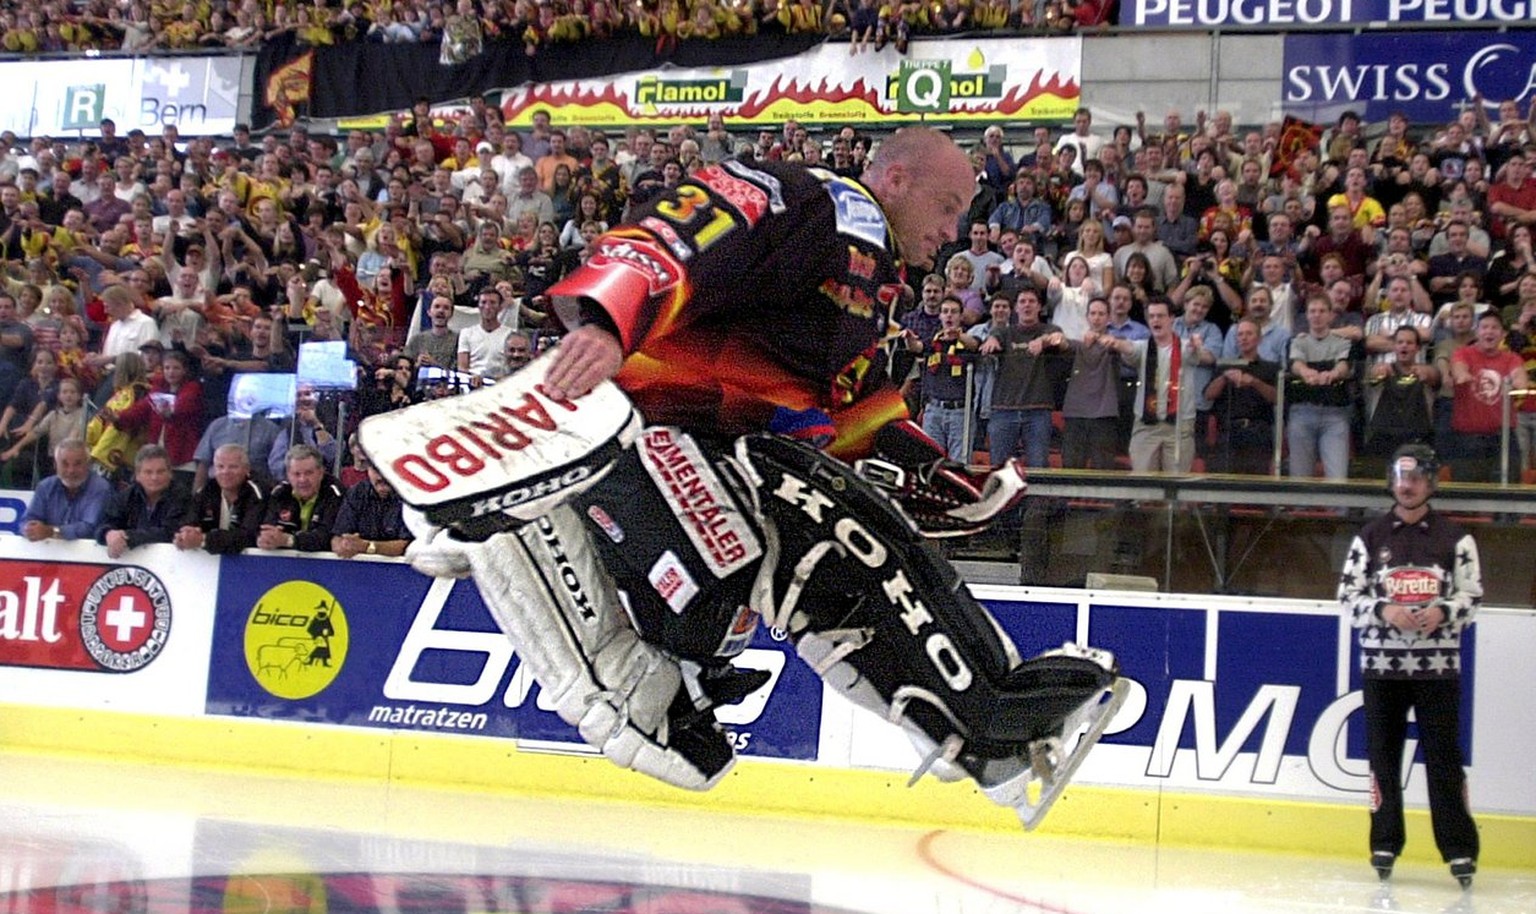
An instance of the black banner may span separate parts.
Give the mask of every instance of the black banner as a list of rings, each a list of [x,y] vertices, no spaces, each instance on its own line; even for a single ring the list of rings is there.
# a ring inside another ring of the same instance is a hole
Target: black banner
[[[276,111],[265,101],[270,75],[310,51],[314,53],[309,101],[298,103],[298,117],[335,118],[358,116],[408,109],[415,98],[424,95],[436,104],[530,83],[547,83],[658,69],[667,63],[686,68],[723,67],[798,55],[826,39],[824,34],[812,33],[680,42],[660,56],[654,39],[626,36],[550,46],[530,58],[520,41],[489,41],[481,54],[463,64],[440,65],[438,43],[394,44],[354,42],[327,47],[301,46],[291,34],[264,43],[257,55],[252,128],[261,129],[277,121]]]

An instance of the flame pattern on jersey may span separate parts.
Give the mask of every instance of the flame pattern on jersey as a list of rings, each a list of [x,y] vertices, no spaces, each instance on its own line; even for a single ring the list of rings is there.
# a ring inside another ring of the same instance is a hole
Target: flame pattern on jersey
[[[590,261],[549,290],[562,317],[577,313],[571,302],[595,302],[617,328],[627,359],[616,380],[650,423],[676,425],[703,434],[738,435],[768,429],[777,409],[825,411],[838,431],[829,451],[842,457],[863,454],[876,427],[906,416],[901,397],[887,382],[883,342],[906,290],[882,211],[869,191],[851,180],[787,163],[727,163],[701,171],[647,204],[629,223],[598,238]]]

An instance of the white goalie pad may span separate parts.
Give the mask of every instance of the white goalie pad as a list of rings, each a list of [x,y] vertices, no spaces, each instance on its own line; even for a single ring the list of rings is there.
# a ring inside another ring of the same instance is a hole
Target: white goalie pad
[[[570,508],[560,508],[512,532],[498,533],[482,543],[459,544],[458,551],[467,564],[486,605],[541,688],[544,700],[589,743],[617,764],[687,789],[707,790],[729,771],[733,759],[724,736],[710,729],[685,740],[668,714],[684,683],[676,659],[638,637],[620,604],[613,584],[599,566],[578,518]]]
[[[447,526],[508,516],[521,521],[532,520],[603,478],[621,451],[637,437],[642,421],[625,394],[611,382],[604,382],[587,395],[572,401],[557,400],[546,394],[542,382],[555,354],[548,352],[517,373],[489,387],[460,396],[441,399],[369,417],[359,426],[359,441],[370,461],[407,504],[422,511],[433,524]]]

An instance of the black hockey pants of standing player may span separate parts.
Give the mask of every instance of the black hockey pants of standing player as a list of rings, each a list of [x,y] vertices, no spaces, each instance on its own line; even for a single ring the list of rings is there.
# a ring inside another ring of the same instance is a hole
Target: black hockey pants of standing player
[[[1363,683],[1367,749],[1372,778],[1371,850],[1400,855],[1405,843],[1402,779],[1402,762],[1410,708],[1414,710],[1427,773],[1429,802],[1436,844],[1445,862],[1459,858],[1478,859],[1479,836],[1468,806],[1465,774],[1459,740],[1460,679],[1421,680],[1366,678]]]

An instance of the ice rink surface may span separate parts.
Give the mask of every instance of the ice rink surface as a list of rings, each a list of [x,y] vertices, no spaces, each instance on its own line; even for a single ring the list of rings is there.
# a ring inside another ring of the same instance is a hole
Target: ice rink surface
[[[1531,914],[1536,911],[1536,872],[1485,870],[1466,894],[1439,864],[1404,862],[1389,888],[1381,886],[1362,855],[1356,860],[1114,844],[1040,834],[1007,834],[873,826],[823,819],[749,817],[689,809],[525,797],[142,765],[0,752],[0,914],[259,912],[439,914],[499,911],[520,914],[832,914],[1004,914],[1041,911],[1068,914],[1209,914],[1378,911]]]

